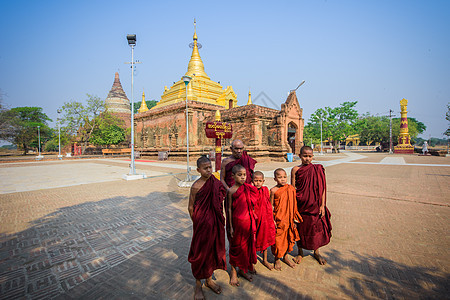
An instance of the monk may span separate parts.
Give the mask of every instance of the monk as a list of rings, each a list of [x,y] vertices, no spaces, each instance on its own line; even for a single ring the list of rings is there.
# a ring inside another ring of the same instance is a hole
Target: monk
[[[229,231],[229,253],[231,268],[230,281],[230,285],[239,287],[238,274],[251,282],[253,278],[250,272],[254,272],[254,265],[257,262],[255,241],[256,239],[256,216],[254,210],[258,195],[257,188],[251,185],[246,183],[246,169],[240,165],[234,165],[232,172],[235,183],[229,190],[228,195],[228,214],[231,219]],[[235,269],[239,267],[239,272]]]
[[[220,179],[227,191],[233,186],[235,182],[232,173],[232,169],[235,165],[239,165],[243,166],[246,170],[246,183],[250,184],[252,181],[255,164],[258,163],[253,158],[249,157],[247,153],[244,149],[245,148],[244,144],[241,140],[237,139],[231,143],[231,149],[232,155],[222,160],[220,175]],[[231,219],[226,209],[226,219],[227,237],[228,237],[230,222]],[[225,202],[225,207],[228,207],[228,197],[226,197]]]
[[[230,150],[231,148],[232,155],[226,158],[222,161],[220,175],[220,179],[224,185],[227,190],[234,185],[234,181],[231,170],[234,166],[238,164],[242,166],[246,169],[247,174],[246,179],[246,183],[250,184],[252,181],[255,164],[258,162],[250,157],[244,149],[244,145],[241,140],[235,139],[231,144]]]
[[[225,239],[225,220],[223,214],[223,203],[226,191],[221,182],[212,175],[212,168],[210,159],[202,155],[197,161],[197,170],[201,176],[191,187],[188,208],[189,213],[193,223],[193,235],[189,253],[188,260],[191,264],[192,273],[196,280],[194,295],[194,299],[204,299],[201,280],[206,279],[204,285],[219,295],[222,291],[221,287],[213,281],[212,277],[214,270],[219,269],[227,270],[226,260]]]
[[[253,177],[252,183],[258,190],[258,199],[255,208],[255,212],[257,217],[256,224],[256,252],[263,252],[263,260],[262,264],[270,270],[273,270],[273,265],[268,262],[267,255],[267,249],[275,243],[275,221],[274,223],[272,204],[270,201],[270,195],[269,191],[267,187],[263,185],[265,181],[263,173],[259,171],[255,171]]]
[[[332,226],[330,221],[331,215],[326,205],[326,184],[325,171],[322,165],[318,164],[312,164],[313,154],[312,148],[308,146],[303,146],[300,151],[301,165],[292,168],[291,175],[291,182],[296,188],[296,194],[298,210],[303,219],[302,223],[298,225],[300,240],[297,244],[298,246],[298,255],[294,261],[299,264],[303,256],[303,249],[314,250],[314,258],[322,265],[326,264],[326,260],[320,255],[319,248],[326,245],[330,242]]]
[[[294,187],[287,183],[287,175],[284,169],[279,168],[274,171],[274,180],[276,181],[277,185],[270,190],[270,200],[273,205],[273,213],[276,225],[276,230],[275,245],[272,246],[272,252],[275,258],[275,269],[281,271],[281,264],[280,259],[283,258],[283,260],[289,267],[294,268],[295,264],[291,261],[287,259],[287,254],[292,251],[296,241],[299,241],[299,236],[296,223],[303,221],[297,210],[296,196]]]

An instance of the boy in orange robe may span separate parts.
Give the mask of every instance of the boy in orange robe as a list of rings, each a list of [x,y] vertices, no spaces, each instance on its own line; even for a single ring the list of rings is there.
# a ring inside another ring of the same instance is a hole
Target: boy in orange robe
[[[272,252],[275,257],[275,270],[281,270],[281,264],[280,259],[282,258],[285,263],[292,268],[296,267],[294,263],[287,259],[287,254],[292,251],[296,241],[300,240],[296,224],[302,221],[301,217],[297,211],[296,194],[295,188],[291,185],[287,183],[287,175],[284,169],[280,168],[275,170],[274,175],[277,185],[270,190],[270,195],[271,203],[273,203],[273,213],[276,225],[276,231],[275,244],[272,248]]]
[[[298,243],[298,255],[294,261],[299,264],[303,256],[303,249],[314,250],[314,258],[322,265],[326,264],[326,260],[320,255],[319,248],[326,245],[330,242],[332,226],[330,221],[331,215],[326,205],[326,184],[325,171],[322,165],[318,164],[312,164],[313,154],[312,148],[308,146],[303,146],[300,151],[300,156],[302,163],[300,166],[293,167],[291,173],[291,182],[296,188],[296,194],[298,210],[302,217],[304,222],[298,226],[299,235],[301,239]]]
[[[273,270],[273,265],[268,262],[267,255],[267,249],[275,243],[275,223],[273,217],[273,213],[272,204],[270,201],[270,195],[269,191],[267,187],[263,186],[264,182],[264,174],[259,171],[255,171],[253,177],[253,184],[258,190],[258,199],[255,208],[255,212],[257,217],[256,224],[256,252],[263,252],[263,265],[267,267],[269,270]]]
[[[256,249],[255,245],[256,239],[256,216],[254,210],[258,196],[257,188],[249,184],[245,183],[246,179],[246,169],[240,165],[236,165],[232,168],[232,172],[235,183],[228,191],[228,216],[230,217],[229,238],[230,245],[229,248],[229,253],[231,268],[230,281],[230,285],[239,286],[236,268],[239,268],[239,275],[250,281],[253,279],[250,273],[254,271],[254,265],[257,261],[256,256]]]
[[[193,235],[188,260],[191,264],[192,273],[196,279],[196,283],[194,295],[194,299],[204,299],[201,280],[206,278],[205,286],[209,288],[215,293],[220,294],[222,290],[212,279],[213,270],[220,269],[226,270],[225,229],[225,220],[223,214],[223,203],[226,191],[222,183],[212,175],[212,169],[211,162],[207,157],[203,156],[197,160],[197,170],[202,176],[192,185],[189,199],[188,210],[193,223]]]

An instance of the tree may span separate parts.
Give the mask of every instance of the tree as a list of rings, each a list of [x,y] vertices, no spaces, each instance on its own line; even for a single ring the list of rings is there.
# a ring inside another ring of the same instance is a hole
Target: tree
[[[312,114],[308,123],[305,127],[305,138],[307,141],[312,138],[317,141],[320,138],[321,126],[322,121],[322,133],[323,139],[328,139],[333,145],[337,152],[339,148],[339,142],[355,132],[353,124],[354,124],[358,117],[358,113],[354,108],[358,101],[352,102],[343,102],[340,106],[333,108],[327,107],[318,109]]]
[[[62,110],[64,114],[61,121],[65,126],[66,132],[70,135],[76,135],[80,141],[82,146],[82,153],[83,155],[95,128],[97,127],[98,116],[105,110],[105,102],[98,97],[87,94],[88,99],[86,101],[86,105],[80,102],[75,101],[67,102],[63,105]]]
[[[380,143],[389,141],[389,118],[385,116],[374,116],[367,114],[365,114],[358,119],[355,123],[355,132],[359,134],[360,138],[360,141],[369,145],[374,142],[378,142]]]
[[[414,118],[409,118],[408,116],[408,131],[411,138],[411,144],[415,144],[415,141],[418,135],[422,133],[426,130],[426,128],[425,124],[419,121]],[[401,119],[399,118],[393,118],[392,121],[392,128],[393,142],[398,141],[400,131]]]
[[[52,121],[46,114],[42,112],[42,108],[38,107],[17,107],[8,111],[8,132],[2,134],[2,138],[13,143],[18,146],[22,147],[25,156],[29,148],[34,146],[38,147],[38,126],[40,126],[41,144],[45,142],[52,135],[52,129],[47,126],[47,121]]]
[[[101,114],[98,118],[97,125],[93,132],[90,142],[95,145],[116,145],[124,141],[126,137],[126,132],[123,120],[111,114],[106,111]]]

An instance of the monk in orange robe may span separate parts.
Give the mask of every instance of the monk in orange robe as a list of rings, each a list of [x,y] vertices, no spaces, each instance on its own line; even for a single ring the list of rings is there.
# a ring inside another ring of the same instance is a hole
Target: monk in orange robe
[[[221,287],[212,280],[212,275],[215,269],[221,269],[226,270],[225,229],[225,220],[223,214],[223,203],[226,191],[221,182],[212,175],[212,169],[211,162],[208,158],[203,156],[197,162],[197,171],[202,175],[192,186],[190,194],[188,209],[191,218],[193,222],[193,235],[188,260],[191,264],[192,273],[196,279],[196,283],[194,295],[194,299],[204,299],[201,280],[206,278],[205,285],[219,295],[222,292]]]
[[[326,205],[326,183],[325,172],[323,166],[319,164],[312,164],[313,154],[312,148],[308,146],[303,146],[300,151],[300,157],[302,162],[301,166],[293,167],[291,173],[291,181],[296,187],[296,194],[298,210],[303,218],[303,223],[298,226],[300,240],[297,244],[299,250],[298,255],[294,261],[299,264],[303,256],[303,249],[314,250],[314,256],[318,262],[322,265],[326,264],[326,260],[320,255],[319,248],[326,245],[330,242],[332,226],[330,221],[331,215]]]
[[[275,270],[281,270],[281,266],[280,259],[283,258],[283,261],[290,267],[294,268],[295,264],[291,261],[287,259],[287,254],[292,251],[296,241],[299,241],[299,236],[296,223],[303,221],[297,210],[296,196],[294,187],[287,183],[287,175],[284,169],[280,168],[275,170],[274,174],[277,185],[271,189],[270,199],[273,206],[273,213],[276,226],[276,230],[275,245],[272,246],[272,252],[275,258]]]
[[[237,274],[252,282],[253,277],[250,273],[254,271],[254,265],[257,261],[256,254],[256,215],[254,211],[254,207],[256,203],[258,195],[257,188],[249,184],[245,183],[246,175],[246,171],[244,167],[240,165],[235,165],[232,170],[235,179],[235,183],[230,189],[228,193],[228,214],[231,219],[229,233],[229,253],[231,268],[230,281],[230,285],[239,286]],[[235,269],[239,267],[239,272]]]
[[[255,212],[257,217],[256,224],[256,252],[263,252],[263,260],[262,264],[268,268],[269,270],[273,270],[273,265],[268,262],[267,255],[267,248],[275,244],[275,236],[276,232],[275,227],[275,222],[274,222],[272,205],[270,201],[270,193],[267,187],[263,185],[265,181],[263,173],[255,170],[252,183],[258,190],[258,198],[257,202],[255,206]]]

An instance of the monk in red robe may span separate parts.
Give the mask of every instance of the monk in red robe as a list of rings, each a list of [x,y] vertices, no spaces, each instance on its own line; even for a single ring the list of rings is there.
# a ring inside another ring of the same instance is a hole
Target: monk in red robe
[[[230,242],[229,254],[231,267],[230,281],[230,285],[239,286],[239,282],[237,276],[238,274],[251,282],[253,278],[250,272],[254,271],[254,265],[257,261],[256,254],[256,216],[254,210],[257,201],[258,193],[257,188],[249,184],[245,183],[246,177],[246,171],[244,167],[240,165],[235,165],[232,170],[234,177],[235,183],[230,189],[228,193],[228,214],[231,219],[229,232]],[[239,267],[239,272],[235,269]]]
[[[303,219],[302,223],[298,225],[300,240],[297,244],[300,252],[294,261],[299,264],[303,256],[303,249],[314,250],[314,256],[318,262],[322,265],[326,264],[326,260],[320,255],[319,248],[326,245],[330,242],[332,226],[330,221],[331,215],[326,205],[326,184],[325,171],[322,165],[318,164],[312,164],[313,154],[313,150],[308,146],[301,147],[300,156],[303,165],[293,167],[291,173],[291,182],[295,184],[298,210]]]
[[[244,143],[240,140],[234,140],[231,145],[230,150],[231,148],[232,155],[226,158],[222,162],[221,167],[220,178],[222,182],[227,190],[234,185],[234,181],[231,170],[234,166],[239,164],[245,168],[247,173],[246,179],[246,183],[250,184],[252,181],[255,164],[258,162],[250,157],[244,149]]]
[[[270,194],[271,203],[273,204],[273,213],[276,226],[276,230],[275,243],[272,247],[272,252],[275,258],[275,270],[281,270],[281,266],[280,259],[282,258],[285,263],[292,268],[294,268],[295,264],[287,258],[287,254],[292,251],[296,241],[300,240],[296,224],[302,221],[297,209],[295,189],[293,186],[287,183],[287,175],[284,169],[280,168],[275,170],[274,175],[277,185],[271,189]]]
[[[203,156],[197,160],[197,170],[202,176],[192,185],[190,195],[188,208],[190,216],[193,222],[193,235],[188,260],[191,264],[192,273],[196,279],[196,283],[194,295],[194,299],[204,299],[201,280],[206,278],[205,285],[217,294],[221,293],[221,287],[212,280],[212,275],[215,269],[221,269],[226,270],[225,230],[225,220],[223,214],[223,202],[226,192],[221,182],[212,175],[212,169],[211,162],[207,157]]]
[[[235,139],[231,144],[230,148],[232,155],[226,158],[222,161],[220,175],[220,179],[223,184],[228,191],[235,183],[232,173],[232,169],[235,165],[239,165],[243,166],[246,170],[246,183],[250,184],[252,181],[255,164],[258,162],[249,156],[246,151],[244,151],[245,146],[241,140]],[[230,217],[226,209],[226,222],[227,236],[229,240],[230,238],[228,234],[230,225]],[[226,197],[225,202],[225,207],[228,207],[228,197]]]
[[[275,243],[275,222],[274,222],[272,205],[270,201],[270,194],[268,188],[265,186],[263,186],[264,182],[264,174],[259,171],[255,171],[253,177],[253,184],[258,190],[258,198],[257,202],[255,206],[255,212],[257,217],[256,224],[256,251],[263,252],[263,260],[262,264],[268,268],[269,270],[273,270],[273,265],[268,262],[267,255],[267,249]]]

